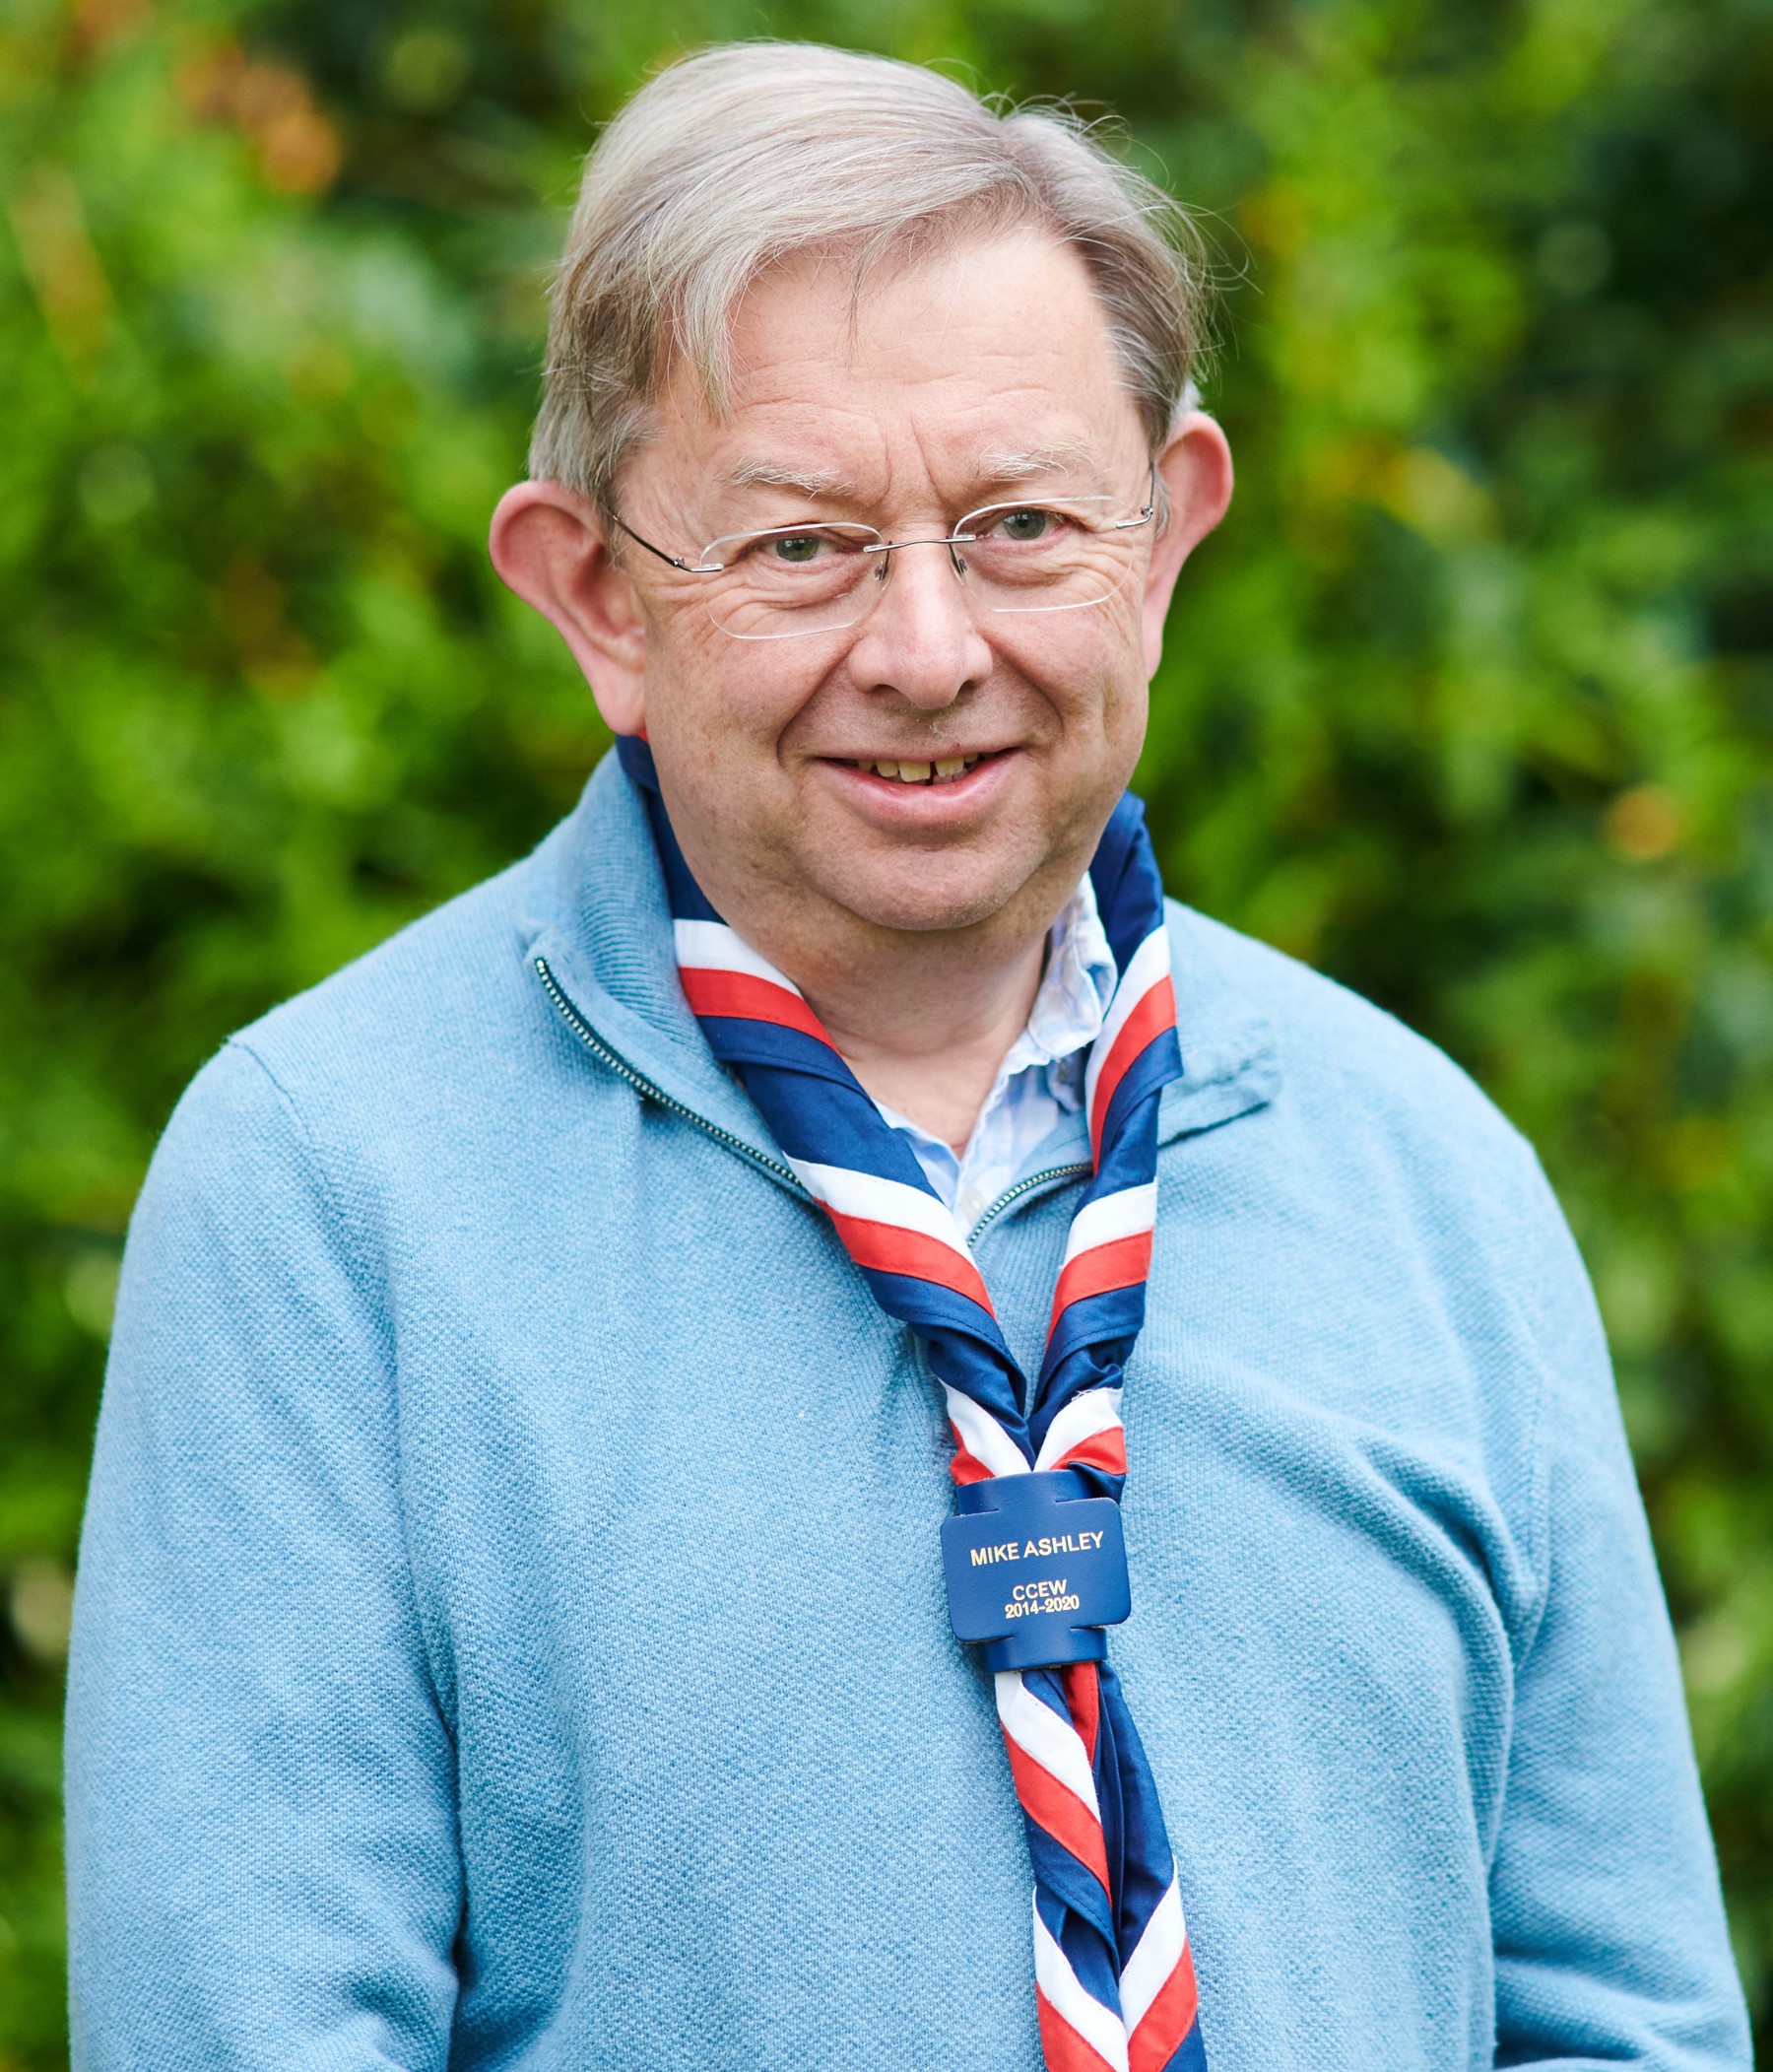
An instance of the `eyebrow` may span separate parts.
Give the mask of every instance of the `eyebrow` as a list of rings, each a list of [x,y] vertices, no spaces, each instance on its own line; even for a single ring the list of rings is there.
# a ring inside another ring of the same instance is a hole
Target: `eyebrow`
[[[995,486],[1007,486],[1068,471],[1092,469],[1100,459],[1096,449],[1088,440],[1074,439],[1043,447],[989,452],[981,456],[975,482],[980,491]],[[737,462],[725,477],[730,488],[771,488],[794,492],[819,501],[855,502],[860,494],[854,482],[834,471],[750,458]]]
[[[982,460],[982,479],[994,482],[1018,482],[1053,473],[1092,467],[1099,458],[1095,448],[1084,439],[1065,441],[1050,447],[1012,450],[988,454]]]
[[[734,488],[765,487],[795,491],[815,499],[854,498],[857,493],[854,484],[835,472],[782,465],[760,460],[744,460],[728,472],[727,481]]]

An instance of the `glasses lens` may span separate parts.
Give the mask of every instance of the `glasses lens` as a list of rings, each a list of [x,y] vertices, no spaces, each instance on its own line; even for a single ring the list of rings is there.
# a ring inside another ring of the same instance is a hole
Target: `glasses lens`
[[[965,540],[958,550],[982,607],[999,611],[1054,611],[1103,602],[1126,584],[1142,550],[1144,516],[1115,499],[1084,498],[1052,503],[993,505],[969,515],[955,530]]]
[[[709,601],[715,619],[726,633],[740,638],[775,638],[838,628],[855,622],[872,602],[872,588],[884,576],[886,556],[866,551],[881,546],[881,535],[870,527],[846,523],[779,528],[730,536],[711,542],[701,554],[702,565],[719,567],[709,583]]]

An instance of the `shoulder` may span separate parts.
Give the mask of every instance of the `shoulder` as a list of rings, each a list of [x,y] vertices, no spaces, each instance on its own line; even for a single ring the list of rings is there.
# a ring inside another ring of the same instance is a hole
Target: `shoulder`
[[[1191,1017],[1215,1029],[1264,1029],[1271,1051],[1272,1098],[1202,1149],[1195,1194],[1236,1234],[1245,1274],[1290,1316],[1312,1316],[1334,1353],[1337,1402],[1357,1404],[1393,1432],[1433,1431],[1462,1457],[1482,1458],[1519,1529],[1530,1572],[1543,1580],[1547,1446],[1580,1437],[1629,1479],[1604,1333],[1581,1256],[1533,1147],[1454,1060],[1379,1007],[1277,951],[1185,908],[1172,908],[1169,921],[1186,1071]]]
[[[453,1072],[498,1045],[512,1018],[533,1007],[532,988],[524,986],[523,888],[531,860],[526,859],[415,921],[312,987],[293,997],[232,1036],[230,1045],[250,1052],[280,1084],[350,1081],[386,1087],[422,1072]]]
[[[485,1112],[499,1090],[521,1076],[525,1053],[542,1057],[558,1038],[527,962],[524,891],[531,858],[458,897],[231,1036],[191,1081],[173,1113],[153,1163],[155,1186],[280,1188],[285,1197],[298,1173],[316,1197],[352,1197],[383,1171],[410,1164],[417,1148]]]
[[[1186,1067],[1191,1018],[1215,1032],[1261,1030],[1270,1051],[1271,1098],[1222,1154],[1234,1169],[1235,1183],[1290,1228],[1325,1232],[1345,1261],[1432,1280],[1467,1320],[1506,1316],[1534,1342],[1545,1369],[1608,1377],[1603,1335],[1588,1279],[1569,1228],[1533,1146],[1456,1062],[1380,1007],[1276,950],[1182,906],[1170,906],[1170,928]],[[1233,1048],[1251,1052],[1255,1040],[1247,1032]]]
[[[1217,1043],[1233,1029],[1261,1030],[1272,1050],[1278,1118],[1363,1165],[1378,1154],[1463,1179],[1467,1187],[1543,1190],[1538,1163],[1531,1146],[1467,1073],[1438,1047],[1363,997],[1283,953],[1172,901],[1167,906],[1185,1055],[1191,1022],[1212,1032]]]

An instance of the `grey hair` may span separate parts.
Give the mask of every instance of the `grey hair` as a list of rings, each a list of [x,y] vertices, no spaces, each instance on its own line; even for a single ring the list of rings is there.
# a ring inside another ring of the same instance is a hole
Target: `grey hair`
[[[668,65],[624,105],[588,158],[561,263],[553,281],[545,391],[530,449],[530,474],[580,491],[608,511],[622,462],[647,428],[650,405],[680,361],[693,366],[716,412],[728,396],[730,319],[740,299],[762,270],[794,253],[825,247],[854,253],[858,283],[871,265],[958,228],[995,232],[1034,225],[1074,247],[1089,271],[1126,382],[1154,454],[1194,396],[1191,374],[1203,346],[1209,278],[1191,219],[1163,190],[1107,152],[1094,129],[1064,108],[991,107],[953,80],[922,66],[812,44],[762,40],[714,46]]]

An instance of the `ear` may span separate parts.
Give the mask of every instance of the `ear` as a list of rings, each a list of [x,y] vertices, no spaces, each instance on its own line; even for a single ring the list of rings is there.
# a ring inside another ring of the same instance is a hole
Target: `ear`
[[[1193,549],[1220,522],[1230,502],[1233,487],[1233,466],[1228,442],[1217,422],[1202,411],[1191,411],[1181,420],[1157,460],[1157,473],[1169,504],[1168,521],[1155,543],[1147,582],[1143,616],[1144,650],[1148,676],[1154,675],[1161,658],[1163,624],[1181,568]]]
[[[639,733],[644,724],[644,664],[646,626],[627,575],[611,558],[601,517],[588,499],[554,482],[526,481],[507,491],[492,513],[489,546],[493,567],[506,586],[555,625],[587,679],[603,720],[617,734]]]

